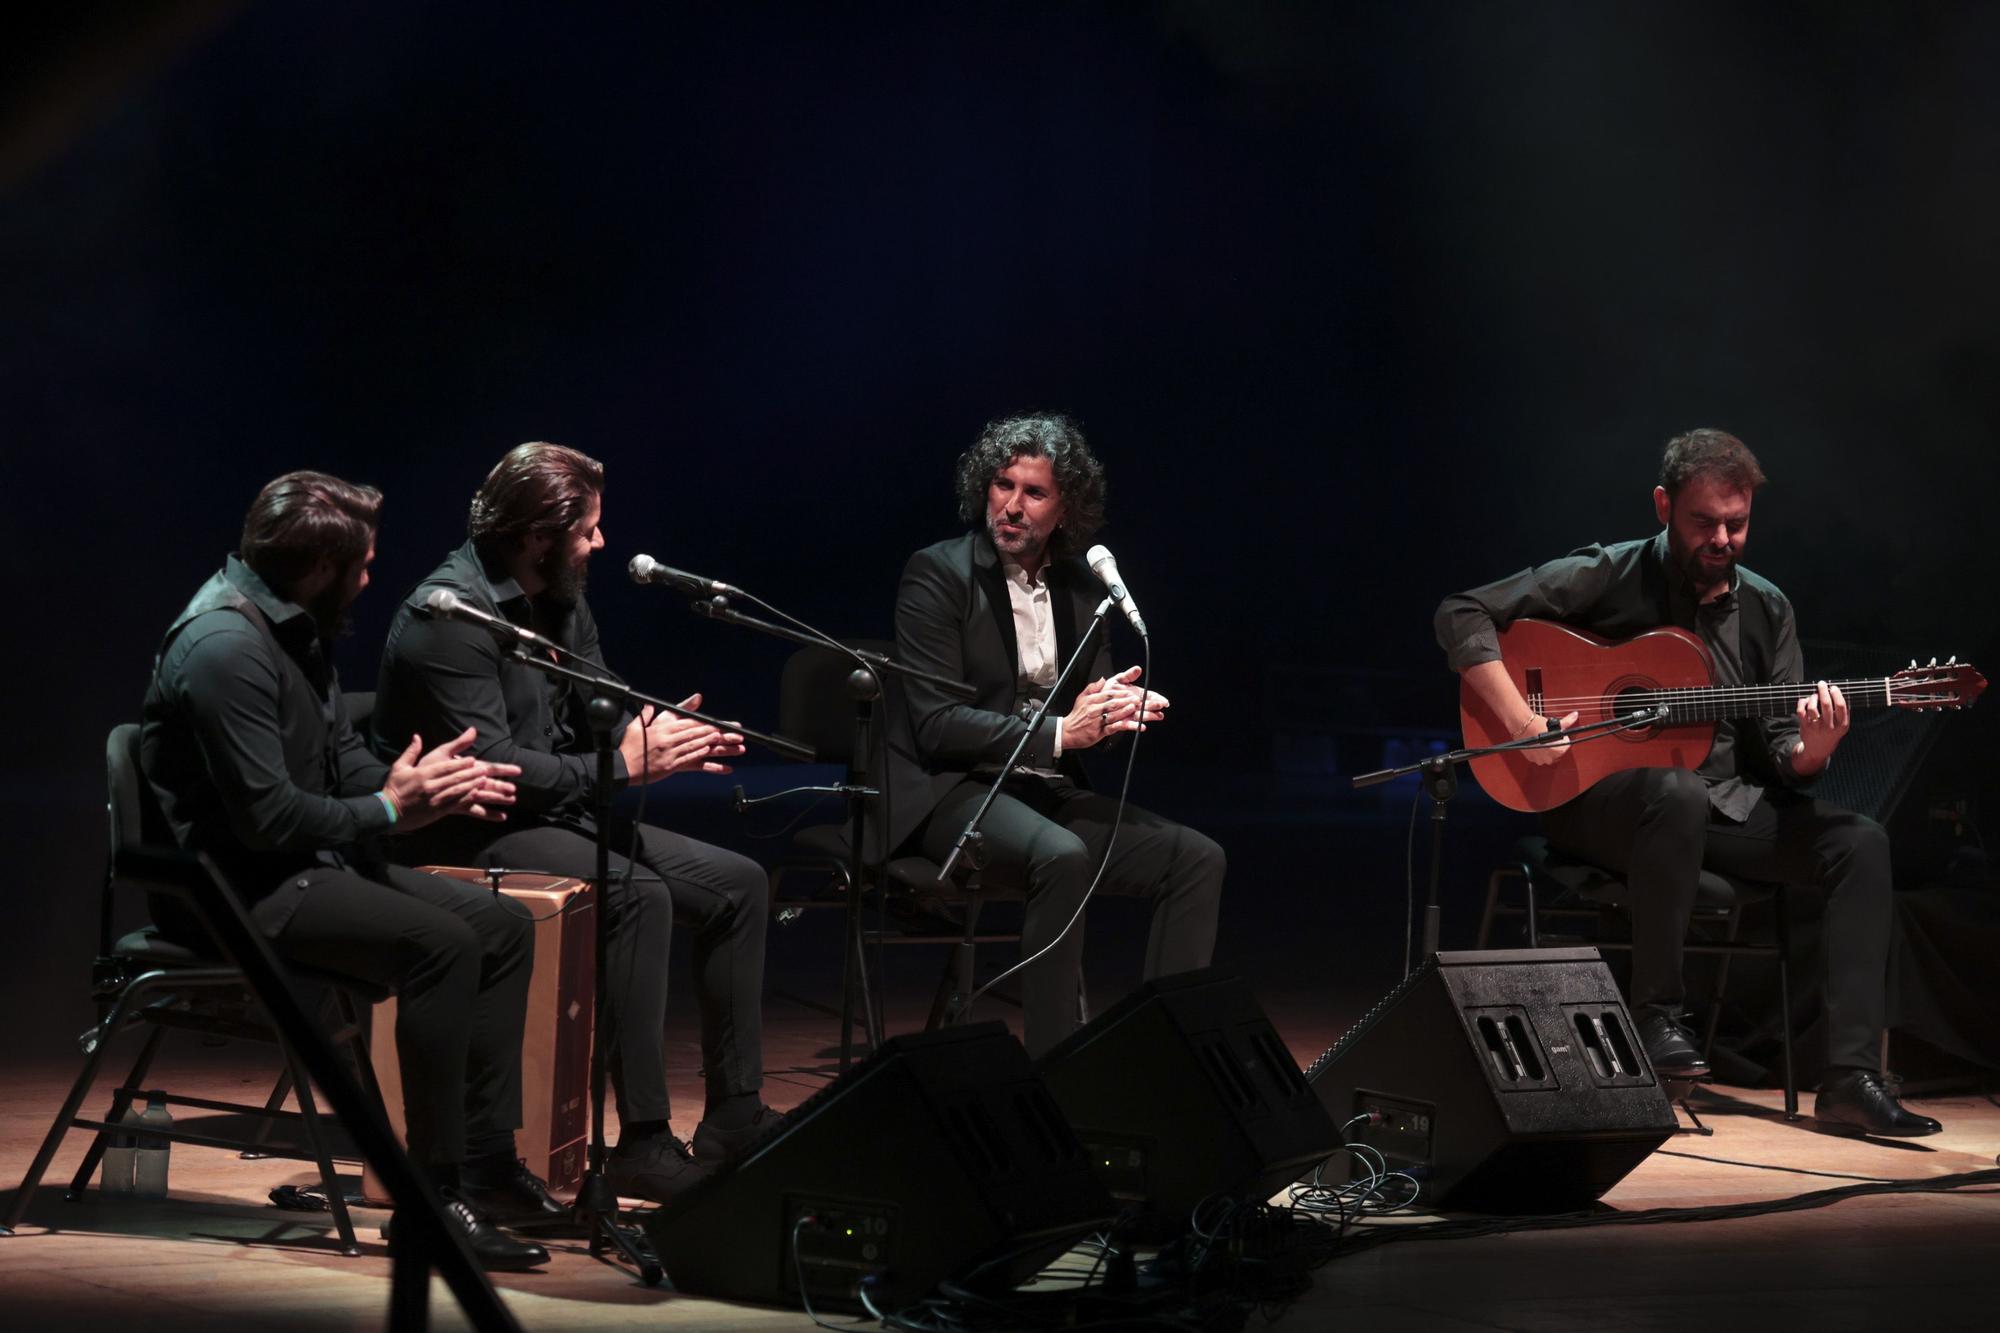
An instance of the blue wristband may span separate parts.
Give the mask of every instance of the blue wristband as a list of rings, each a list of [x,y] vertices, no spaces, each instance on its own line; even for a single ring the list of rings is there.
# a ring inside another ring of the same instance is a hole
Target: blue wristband
[[[400,817],[400,812],[394,800],[384,791],[379,791],[373,794],[382,804],[388,816],[390,825],[394,825]]]

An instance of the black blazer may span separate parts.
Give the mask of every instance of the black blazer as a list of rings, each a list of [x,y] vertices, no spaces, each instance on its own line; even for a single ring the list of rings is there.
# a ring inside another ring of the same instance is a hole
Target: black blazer
[[[922,549],[909,559],[901,579],[896,609],[897,657],[906,664],[948,678],[963,679],[978,691],[970,703],[958,701],[918,679],[896,677],[889,692],[887,774],[890,793],[891,844],[900,844],[954,787],[979,768],[997,771],[1027,729],[1018,692],[1018,653],[1011,603],[996,551],[987,533],[975,532]],[[1046,573],[1060,664],[1068,660],[1105,589],[1080,558],[1051,563]],[[1074,751],[1053,757],[1056,722],[1069,711],[1082,687],[1112,672],[1108,637],[1101,630],[1022,754],[1022,764],[1058,768],[1082,784],[1085,776]]]

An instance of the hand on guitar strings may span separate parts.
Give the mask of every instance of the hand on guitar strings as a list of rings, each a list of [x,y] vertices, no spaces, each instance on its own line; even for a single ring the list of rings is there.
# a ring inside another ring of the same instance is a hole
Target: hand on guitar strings
[[[1793,769],[1801,775],[1813,774],[1824,768],[1840,741],[1849,730],[1851,719],[1850,709],[1840,689],[1820,680],[1812,692],[1799,699],[1794,707],[1800,736],[1792,748]]]
[[[1573,710],[1556,722],[1535,713],[1516,730],[1511,739],[1518,741],[1530,738],[1538,732],[1545,732],[1555,727],[1566,729],[1576,725],[1581,713]],[[1531,763],[1540,766],[1550,766],[1562,761],[1571,741],[1566,737],[1550,745],[1526,747],[1519,753]]]

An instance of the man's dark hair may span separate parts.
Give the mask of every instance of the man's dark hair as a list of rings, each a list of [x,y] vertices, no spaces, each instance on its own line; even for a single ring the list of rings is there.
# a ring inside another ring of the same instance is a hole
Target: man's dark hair
[[[994,475],[1021,456],[1049,458],[1063,511],[1062,521],[1050,538],[1049,555],[1060,560],[1084,552],[1105,520],[1106,484],[1103,467],[1090,450],[1077,423],[1063,414],[1029,414],[996,420],[987,425],[976,442],[956,462],[956,484],[961,522],[978,527],[986,510],[988,488]]]
[[[1734,489],[1755,492],[1767,480],[1754,454],[1739,439],[1724,431],[1703,427],[1675,437],[1665,445],[1658,484],[1673,498],[1687,482],[1698,476],[1707,475],[1715,477]]]
[[[246,514],[238,555],[269,587],[286,595],[323,557],[343,571],[365,557],[379,522],[382,494],[377,488],[350,483],[324,473],[298,470],[271,481],[257,495]]]
[[[591,500],[602,492],[604,472],[602,464],[574,449],[547,442],[529,442],[511,449],[487,476],[472,500],[467,531],[482,555],[503,557],[515,554],[532,534],[547,533],[558,536],[573,531],[588,511]]]

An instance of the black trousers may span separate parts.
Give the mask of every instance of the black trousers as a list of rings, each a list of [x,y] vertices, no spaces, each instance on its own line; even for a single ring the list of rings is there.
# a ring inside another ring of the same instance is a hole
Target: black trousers
[[[512,1153],[515,1131],[521,1124],[521,1049],[532,960],[532,923],[525,907],[482,888],[389,865],[376,871],[384,883],[347,869],[311,868],[290,878],[303,882],[293,908],[271,939],[274,951],[285,960],[394,989],[398,1002],[396,1034],[404,1097],[407,1142],[412,1159],[428,1164],[455,1164],[485,1153]]]
[[[1712,809],[1703,780],[1685,769],[1647,768],[1613,775],[1543,817],[1552,846],[1623,875],[1631,891],[1633,944],[1632,1003],[1678,1010],[1685,998],[1682,960],[1700,869],[1824,892],[1824,985],[1829,1067],[1873,1069],[1879,1061],[1879,1034],[1886,1017],[1887,965],[1893,906],[1889,846],[1882,827],[1871,819],[1785,789],[1769,789],[1741,824]]]
[[[1084,946],[1084,922],[1061,934],[1083,900],[1113,831],[1118,801],[1058,779],[1011,778],[981,824],[989,854],[982,877],[997,886],[1020,890],[1027,896],[1021,946],[1025,958],[1061,939],[1042,959],[1021,971],[1024,1043],[1031,1055],[1039,1056],[1079,1026],[1076,1001]],[[1152,897],[1154,906],[1144,962],[1144,977],[1151,978],[1207,966],[1212,958],[1226,858],[1221,848],[1205,835],[1128,804],[1098,893]],[[969,780],[950,791],[915,835],[926,857],[942,862],[986,792],[986,782]]]
[[[664,1031],[670,946],[675,922],[694,930],[693,959],[708,1100],[758,1090],[762,1084],[762,997],[769,894],[765,871],[747,857],[650,825],[638,826],[637,864],[628,892],[622,878],[633,833],[632,822],[618,819],[613,825],[606,978],[606,1011],[598,1020],[622,1122],[669,1119]],[[474,856],[477,865],[527,868],[558,875],[592,878],[596,872],[594,836],[571,828],[545,825],[502,833]]]

